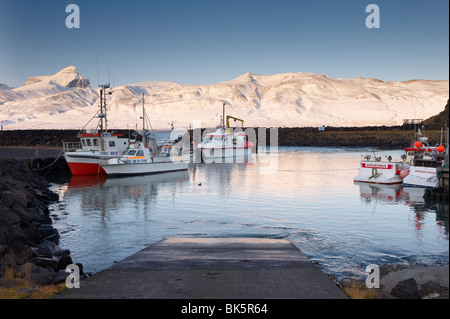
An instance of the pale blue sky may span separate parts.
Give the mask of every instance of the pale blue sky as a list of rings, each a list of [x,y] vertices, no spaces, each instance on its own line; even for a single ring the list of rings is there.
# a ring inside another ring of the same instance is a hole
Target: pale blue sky
[[[139,0],[118,1],[112,0],[50,0],[46,1],[0,0],[0,82],[12,86],[21,86],[29,76],[52,74],[67,66],[75,65],[82,75],[89,78],[93,87],[108,80],[108,60],[110,67],[110,79],[115,85],[130,84],[143,81],[172,81],[184,84],[207,84],[230,80],[246,72],[264,75],[289,72],[305,72],[322,73],[338,78],[370,77],[395,81],[415,79],[449,80],[449,0],[412,1],[396,0],[346,0],[342,1],[330,0],[303,1],[299,0],[184,0],[145,1]],[[376,3],[381,11],[381,29],[366,29],[366,5]],[[66,29],[66,6],[71,3],[78,4],[81,13],[79,29]],[[97,55],[99,62],[99,77],[97,71]]]

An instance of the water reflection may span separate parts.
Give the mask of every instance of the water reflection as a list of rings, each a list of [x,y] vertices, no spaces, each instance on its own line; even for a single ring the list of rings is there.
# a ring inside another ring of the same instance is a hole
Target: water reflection
[[[389,185],[369,183],[364,183],[354,182],[354,184],[359,186],[360,194],[362,200],[367,203],[375,204],[380,201],[384,203],[388,203],[393,204],[403,203],[407,205],[412,206],[425,202],[424,197],[425,188],[418,188],[408,187],[404,188],[401,184],[395,184]]]
[[[99,271],[143,248],[166,237],[182,236],[209,237],[264,237],[289,239],[314,261],[318,261],[325,272],[346,274],[357,266],[365,266],[372,263],[401,262],[405,260],[418,260],[423,261],[448,260],[448,206],[423,200],[423,189],[404,188],[400,185],[386,186],[353,183],[353,178],[358,172],[361,150],[349,150],[325,148],[280,148],[276,171],[271,174],[262,174],[260,167],[268,164],[255,161],[224,164],[194,164],[186,171],[144,176],[109,179],[105,177],[74,178],[67,184],[55,185],[54,190],[60,193],[61,202],[52,207],[55,227],[60,230],[62,247],[72,250],[73,259],[84,264],[87,271]]]
[[[158,198],[160,192],[164,192],[164,200],[174,200],[176,193],[180,191],[181,186],[189,181],[189,174],[185,171],[171,172],[163,174],[114,178],[108,178],[104,175],[100,176],[73,176],[64,195],[66,201],[74,201],[79,205],[83,212],[88,212],[96,214],[103,220],[109,218],[110,213],[123,212],[132,210],[138,215],[142,214],[147,221],[147,213],[151,211]]]
[[[425,199],[425,188],[415,187],[404,187],[400,184],[389,185],[366,183],[362,183],[354,182],[354,184],[359,186],[360,196],[364,205],[379,205],[392,204],[405,205],[411,208],[414,213],[414,224],[416,232],[416,237],[421,238],[422,236],[420,232],[424,226],[425,220],[428,214],[435,216],[435,220],[440,234],[449,236],[449,205],[441,200]]]

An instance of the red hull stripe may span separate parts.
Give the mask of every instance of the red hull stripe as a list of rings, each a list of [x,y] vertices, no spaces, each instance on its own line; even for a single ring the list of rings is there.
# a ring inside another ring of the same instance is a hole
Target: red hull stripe
[[[98,164],[92,163],[68,163],[68,165],[73,176],[90,175],[98,175],[96,174],[102,175],[106,174],[106,173],[102,167]]]
[[[365,168],[369,168],[386,169],[392,169],[393,167],[393,165],[391,164],[373,164],[361,163],[361,167]]]

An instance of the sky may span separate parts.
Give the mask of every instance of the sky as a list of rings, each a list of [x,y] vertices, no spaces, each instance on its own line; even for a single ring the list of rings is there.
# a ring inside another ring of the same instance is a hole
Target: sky
[[[82,76],[90,79],[93,89],[107,82],[115,86],[146,81],[170,81],[182,84],[209,84],[231,80],[247,72],[263,75],[303,72],[319,73],[338,78],[376,78],[386,81],[402,81],[414,79],[449,80],[449,0],[371,0],[367,1],[357,0],[183,0],[129,0],[125,1],[109,0],[49,0],[45,1],[21,0],[0,0],[0,82],[12,87],[22,86],[30,76],[51,75],[68,66],[75,65]],[[66,19],[70,14],[65,11],[68,4],[77,4],[80,11],[80,28],[67,28]],[[366,19],[371,13],[365,12],[368,4],[377,4],[380,11],[380,28],[367,28]]]

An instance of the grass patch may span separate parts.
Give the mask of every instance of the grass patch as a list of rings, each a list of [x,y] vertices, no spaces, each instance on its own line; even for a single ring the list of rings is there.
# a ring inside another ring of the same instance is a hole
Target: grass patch
[[[352,280],[351,282],[346,283],[343,287],[343,291],[349,298],[354,299],[377,299],[378,297],[378,293],[379,289],[370,289],[365,286],[365,284],[360,282],[356,280]]]
[[[39,285],[33,282],[31,274],[26,273],[21,276],[18,275],[18,270],[13,267],[9,267],[5,269],[3,278],[0,278],[0,283],[5,287],[0,287],[0,299],[49,299],[66,288],[66,283],[45,285]],[[14,258],[14,254],[10,254],[9,258]]]
[[[0,299],[49,299],[66,288],[65,283],[54,285],[37,286],[25,280],[22,280],[12,287],[0,288]]]

